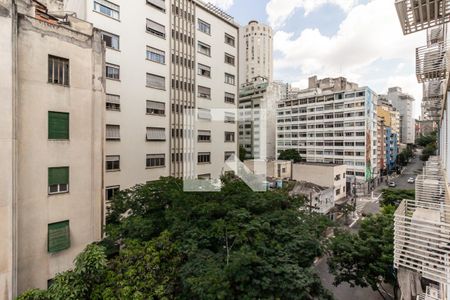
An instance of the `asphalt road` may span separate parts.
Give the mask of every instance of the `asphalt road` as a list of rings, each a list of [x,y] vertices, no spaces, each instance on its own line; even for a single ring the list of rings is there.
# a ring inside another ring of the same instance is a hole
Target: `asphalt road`
[[[315,269],[319,275],[324,286],[326,288],[331,292],[336,300],[382,300],[383,298],[376,292],[369,288],[350,287],[348,284],[344,283],[336,287],[333,284],[334,276],[328,272],[327,257],[323,257],[315,264]],[[396,187],[390,189],[414,189],[414,184],[408,183],[407,181],[409,177],[415,177],[420,174],[424,163],[420,159],[420,152],[416,152],[416,157],[406,166],[401,175],[394,178],[389,178],[389,181],[394,181],[397,185]],[[362,211],[366,214],[374,214],[378,212],[380,208],[378,199],[371,201],[366,201]],[[376,188],[374,192],[374,198],[378,197],[383,189],[388,188],[386,182]],[[353,232],[357,232],[359,228],[359,221],[350,229]]]

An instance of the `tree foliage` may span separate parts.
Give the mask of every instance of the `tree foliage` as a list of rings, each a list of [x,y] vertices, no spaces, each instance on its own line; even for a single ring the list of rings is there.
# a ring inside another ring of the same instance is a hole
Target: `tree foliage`
[[[301,162],[302,160],[302,158],[298,150],[294,149],[287,149],[281,151],[278,158],[280,160],[287,160],[292,161],[295,163]]]
[[[413,156],[413,152],[410,147],[406,147],[408,148],[402,150],[399,154],[397,160],[398,160],[398,164],[402,166],[406,166],[408,162]]]
[[[305,211],[303,198],[291,198],[283,191],[260,193],[253,192],[241,181],[230,177],[226,179],[220,193],[184,193],[182,181],[172,178],[166,178],[121,192],[112,201],[107,220],[106,237],[102,244],[108,247],[109,258],[106,269],[99,267],[98,277],[87,276],[92,284],[82,280],[81,285],[85,287],[79,299],[269,299],[331,299],[330,295],[322,286],[319,278],[311,268],[314,258],[322,254],[322,245],[325,229],[331,224],[325,217]],[[59,285],[62,291],[78,286],[77,277],[66,281],[64,286]],[[57,299],[50,297],[41,300]]]
[[[437,132],[433,132],[433,133],[427,135],[423,135],[417,138],[416,140],[416,144],[420,146],[425,147],[430,144],[436,143],[436,138],[437,140],[436,133]]]
[[[382,198],[381,205],[384,206],[390,205],[393,206],[398,206],[400,202],[404,199],[410,199],[414,200],[415,198],[415,190],[413,189],[383,189],[382,194]]]
[[[360,230],[356,233],[352,233],[347,231],[338,231],[335,236],[330,242],[328,246],[329,256],[328,265],[331,272],[335,277],[334,285],[338,285],[344,282],[348,283],[352,286],[369,287],[376,291],[380,291],[385,283],[395,286],[397,285],[396,278],[393,267],[393,243],[394,225],[393,216],[395,208],[391,206],[385,206],[381,213],[370,216],[362,221]]]

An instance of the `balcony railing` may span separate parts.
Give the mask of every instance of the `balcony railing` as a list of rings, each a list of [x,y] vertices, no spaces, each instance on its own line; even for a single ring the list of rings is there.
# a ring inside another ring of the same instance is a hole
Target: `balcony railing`
[[[444,42],[446,41],[447,33],[447,24],[443,24],[443,25],[432,28],[428,28],[427,31],[427,45],[430,46],[437,43]]]
[[[425,278],[440,283],[450,284],[450,225],[444,221],[449,219],[450,213],[449,207],[441,203],[436,203],[411,200],[403,200],[395,212],[394,223],[394,264],[396,268],[403,267],[419,273]]]
[[[417,296],[417,300],[442,300],[440,291],[439,286],[433,285],[429,285],[427,286],[426,287],[426,291]]]
[[[444,24],[450,21],[450,0],[396,0],[395,4],[400,23],[404,34],[408,34],[440,25]]]
[[[418,201],[424,202],[441,203],[445,202],[446,193],[444,176],[440,175],[432,175],[426,174],[428,175],[418,175],[416,179],[415,189],[416,193],[415,198]]]
[[[416,72],[417,80],[421,83],[428,81],[441,80],[447,77],[447,43],[445,42],[440,42],[435,44],[420,47],[416,49]]]

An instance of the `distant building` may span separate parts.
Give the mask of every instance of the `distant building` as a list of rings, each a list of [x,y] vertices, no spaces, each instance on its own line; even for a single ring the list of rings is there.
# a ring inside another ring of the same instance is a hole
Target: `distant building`
[[[308,89],[302,90],[296,94],[291,93],[288,99],[283,100],[278,104],[277,115],[277,153],[287,149],[297,149],[307,162],[338,164],[343,164],[347,166],[347,181],[355,184],[358,194],[367,193],[373,185],[379,172],[377,168],[377,121],[376,112],[377,96],[369,87],[361,87],[342,78],[318,80],[312,76]]]
[[[383,137],[379,136],[379,147],[383,147],[383,151],[378,153],[381,155],[379,156],[384,158],[384,164],[385,168],[383,171],[379,171],[383,174],[393,171],[396,166],[397,159],[399,148],[400,117],[399,113],[392,105],[387,99],[385,95],[379,95],[379,99],[377,109],[377,114],[378,118],[382,120],[384,127],[384,131],[379,133],[383,135]]]
[[[326,215],[333,219],[331,212],[335,205],[335,198],[332,187],[328,187],[317,185],[317,184],[305,181],[297,181],[292,189],[289,194],[293,196],[298,195],[304,196],[307,200],[307,207],[313,211]]]
[[[415,140],[415,122],[413,117],[414,103],[415,99],[411,95],[404,93],[400,87],[393,87],[388,89],[387,99],[391,102],[394,107],[399,111],[400,115],[400,142],[406,144],[414,144]]]
[[[268,179],[285,179],[290,180],[292,176],[292,162],[284,160],[274,160],[254,159],[249,160],[245,160],[244,163],[248,169],[256,174],[261,174],[262,171]]]
[[[346,199],[346,194],[350,192],[350,190],[347,190],[346,177],[346,173],[347,167],[344,165],[329,164],[319,163],[295,163],[292,167],[292,179],[298,181],[305,181],[310,182],[316,184],[320,186],[331,187],[333,188],[333,192],[334,198],[338,203]]]
[[[254,77],[260,76],[266,78],[268,82],[273,82],[273,32],[270,26],[262,24],[254,20],[248,23],[248,25],[241,27],[239,31],[240,40],[240,76],[241,84],[252,82]]]
[[[266,78],[262,77],[255,77],[252,82],[241,85],[239,96],[239,145],[243,146],[247,153],[246,158],[265,159],[276,159],[276,112],[277,102],[286,97],[286,88],[285,84],[277,82],[268,82]]]

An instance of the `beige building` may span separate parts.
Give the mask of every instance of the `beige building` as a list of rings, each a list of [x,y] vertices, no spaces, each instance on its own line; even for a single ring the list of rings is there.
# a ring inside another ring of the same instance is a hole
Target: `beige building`
[[[28,288],[47,288],[48,280],[71,267],[74,259],[89,243],[101,239],[103,163],[104,67],[104,50],[99,32],[93,29],[91,24],[70,16],[59,18],[48,15],[46,7],[36,1],[16,0],[0,0],[0,64],[2,71],[0,78],[0,112],[0,163],[3,175],[0,185],[0,293],[0,299],[11,299]]]
[[[241,71],[240,80],[241,84],[252,82],[254,77],[260,76],[266,78],[269,82],[273,82],[273,32],[271,27],[260,23],[258,21],[252,20],[248,24],[240,29],[240,73]]]
[[[250,160],[245,160],[244,163],[247,168],[252,172],[256,174],[265,174],[266,177],[272,179],[291,179],[292,175],[292,162],[283,160],[271,160],[255,159]]]
[[[319,163],[294,163],[292,169],[292,179],[298,181],[305,181],[313,183],[320,186],[327,187],[332,187],[334,191],[335,202],[339,203],[345,199],[347,193],[346,176],[347,167],[344,165],[329,164]]]
[[[132,4],[124,0],[64,0],[64,11],[74,11],[80,18],[90,22],[101,31],[106,45],[106,87],[107,99],[105,110],[106,139],[105,158],[112,163],[107,164],[105,179],[106,196],[109,200],[117,190],[158,179],[162,176],[198,176],[202,178],[218,178],[221,174],[225,158],[237,152],[237,126],[236,115],[238,88],[238,26],[233,18],[212,5],[195,0],[173,0],[169,1],[153,0],[140,1]],[[190,110],[198,110],[196,122],[186,122]],[[188,136],[192,137],[192,141],[187,141]]]

